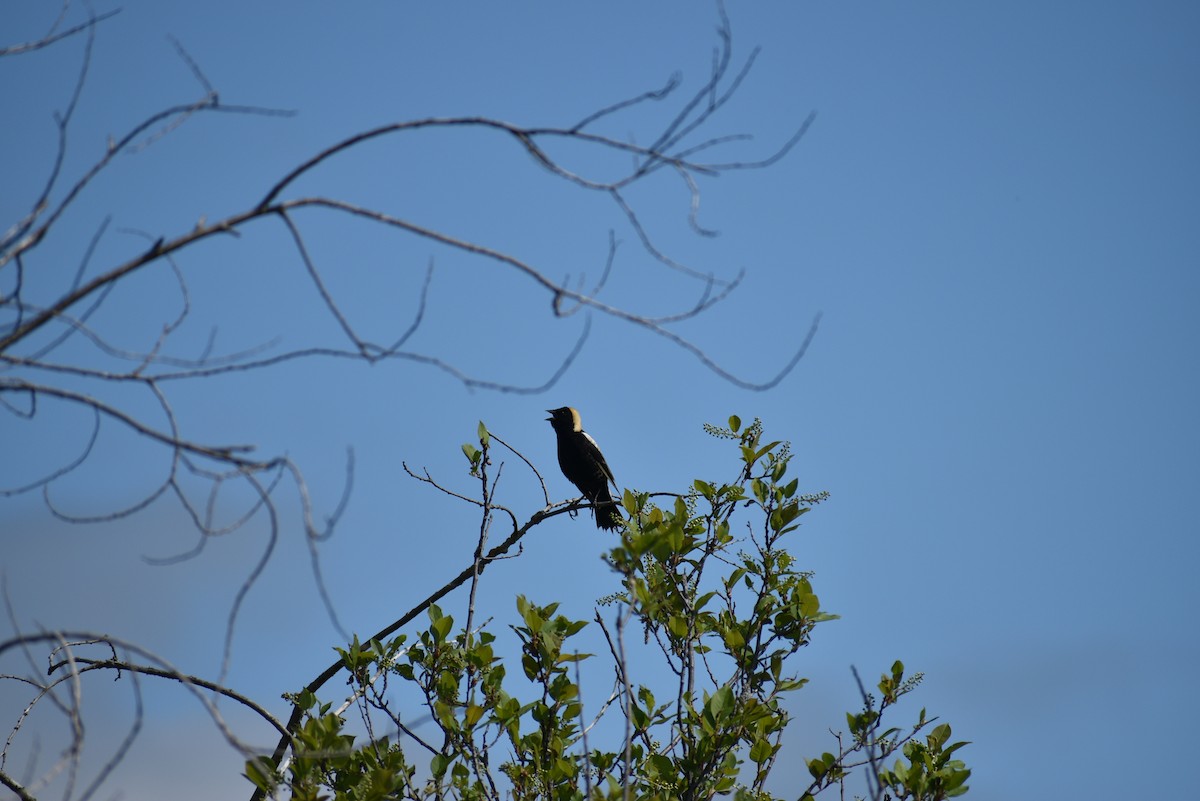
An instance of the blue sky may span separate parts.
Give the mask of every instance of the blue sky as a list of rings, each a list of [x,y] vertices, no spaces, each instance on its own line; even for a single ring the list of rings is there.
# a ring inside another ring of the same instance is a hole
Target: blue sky
[[[583,353],[555,387],[540,396],[468,390],[447,374],[416,364],[293,363],[269,373],[171,387],[174,409],[194,438],[289,454],[305,471],[319,515],[337,505],[348,446],[357,454],[353,497],[335,536],[320,551],[340,620],[358,633],[374,632],[464,567],[474,545],[473,515],[403,475],[400,460],[468,490],[459,449],[481,419],[541,467],[556,500],[568,497],[543,409],[574,404],[625,486],[664,491],[732,472],[726,452],[700,428],[736,413],[793,442],[803,487],[831,492],[792,546],[836,621],[820,628],[799,669],[814,681],[796,697],[794,755],[819,754],[856,700],[850,665],[873,677],[898,658],[927,679],[898,722],[923,704],[971,741],[972,799],[1200,798],[1185,779],[1195,701],[1198,527],[1195,521],[1200,280],[1199,11],[1192,3],[767,3],[730,5],[736,60],[763,48],[751,75],[708,134],[754,133],[725,152],[747,161],[773,152],[814,109],[819,116],[801,143],[775,167],[704,180],[700,220],[720,237],[689,232],[687,191],[665,176],[629,193],[659,247],[689,266],[746,281],[724,305],[677,328],[745,380],[766,381],[788,359],[819,312],[821,329],[800,366],[768,393],[735,388],[662,339],[596,314]],[[568,126],[596,109],[682,76],[681,97],[701,86],[709,69],[718,15],[708,3],[165,3],[132,2],[100,26],[63,173],[73,180],[122,132],[163,106],[194,101],[203,92],[166,37],[180,40],[225,101],[296,110],[295,117],[200,115],[134,155],[122,156],[85,192],[28,266],[31,290],[49,292],[69,279],[101,220],[112,215],[91,271],[145,249],[148,241],[249,207],[292,166],[343,137],[380,124],[430,116],[483,115],[526,125]],[[372,142],[302,179],[291,195],[334,195],[514,253],[554,277],[600,274],[611,228],[622,243],[603,301],[649,314],[671,314],[694,302],[698,287],[649,259],[610,202],[555,181],[508,141],[482,133],[442,130]],[[36,494],[0,499],[1,568],[21,626],[105,631],[142,644],[192,673],[215,676],[231,599],[266,545],[261,520],[178,566],[150,567],[141,558],[187,551],[197,536],[167,501],[122,522],[73,527],[53,520]],[[484,379],[536,386],[545,381],[582,331],[582,315],[559,320],[530,279],[423,241],[316,212],[301,219],[332,292],[367,337],[387,342],[408,327],[428,262],[435,264],[426,318],[410,345]],[[210,336],[226,352],[280,338],[285,348],[339,339],[278,224],[262,222],[181,256],[193,307],[172,352],[195,356]],[[241,614],[228,682],[269,702],[328,665],[337,636],[319,604],[292,496],[285,496],[282,540]],[[67,104],[84,45],[80,38],[1,62],[0,228],[26,213],[54,158],[53,113]],[[131,798],[240,796],[240,760],[178,688],[145,685],[152,721],[109,788]],[[502,630],[519,590],[585,619],[612,579],[597,557],[607,543],[586,520],[558,519],[527,538],[523,555],[488,571],[483,597]],[[89,463],[53,488],[54,501],[75,514],[97,514],[137,499],[163,475],[162,452],[106,426]],[[0,486],[19,485],[79,454],[91,421],[77,410],[46,403],[32,422],[0,414]],[[178,308],[171,277],[162,270],[122,283],[93,322],[115,344],[144,348]],[[679,106],[667,103],[612,118],[602,132],[646,145]],[[39,37],[54,14],[32,2],[7,8],[0,44]],[[540,506],[537,484],[511,460],[501,487],[515,509]],[[94,707],[117,723],[128,713],[128,688],[92,687]],[[63,355],[100,366],[106,358],[78,340]],[[0,687],[0,711],[15,721],[24,699]],[[257,743],[270,735],[227,709]],[[220,508],[233,511],[246,497],[232,488]],[[144,398],[117,393],[115,401],[146,410]],[[47,732],[41,766],[58,748]]]

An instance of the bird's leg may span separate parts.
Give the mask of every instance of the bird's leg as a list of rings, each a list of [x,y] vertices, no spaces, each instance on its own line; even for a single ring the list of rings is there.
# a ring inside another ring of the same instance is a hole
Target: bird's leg
[[[567,511],[570,518],[574,519],[578,515],[581,503],[582,503],[587,499],[582,496],[571,501]]]

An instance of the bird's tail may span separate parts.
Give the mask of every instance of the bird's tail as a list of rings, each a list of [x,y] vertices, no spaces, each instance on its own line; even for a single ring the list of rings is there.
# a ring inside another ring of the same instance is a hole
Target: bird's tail
[[[620,528],[624,520],[619,504],[614,500],[607,487],[593,499],[595,520],[598,528],[608,530],[615,530]]]

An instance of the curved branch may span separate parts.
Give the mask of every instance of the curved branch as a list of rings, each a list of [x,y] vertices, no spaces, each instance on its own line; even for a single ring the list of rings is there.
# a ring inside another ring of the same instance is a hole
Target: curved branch
[[[0,783],[14,793],[20,801],[38,801],[35,797],[29,794],[23,786],[0,769]]]
[[[134,696],[134,720],[128,732],[119,745],[114,753],[109,757],[80,797],[80,801],[86,801],[91,798],[116,767],[122,762],[136,739],[142,728],[144,717],[144,706],[140,682],[135,671],[131,676],[131,684]],[[86,664],[87,659],[77,658],[73,664]],[[81,673],[89,669],[85,667],[79,672]]]
[[[109,635],[76,631],[44,631],[22,634],[0,642],[0,655],[13,648],[23,648],[39,642],[56,643],[55,652],[66,647],[68,658],[48,665],[50,674],[72,664],[89,666],[93,669],[129,669],[148,675],[154,675],[179,681],[198,699],[217,725],[225,739],[241,753],[254,754],[255,749],[243,743],[234,735],[213,703],[201,693],[202,688],[230,698],[252,710],[281,734],[286,734],[287,730],[267,711],[248,698],[224,686],[182,672],[167,660],[136,644]],[[89,659],[73,654],[70,649],[83,644],[105,644],[112,648],[135,654],[157,666],[136,665],[115,657],[108,659]],[[84,670],[74,667],[69,675],[56,680],[60,682],[77,677]]]
[[[284,725],[267,710],[250,698],[224,685],[195,676],[164,668],[137,664],[125,660],[111,659],[99,660],[80,657],[76,657],[75,662],[84,666],[79,672],[110,669],[169,679],[208,690],[232,700],[251,710],[282,735],[288,735]],[[49,668],[51,673],[65,663],[56,663]]]
[[[550,508],[551,503],[544,479],[541,474],[530,460],[508,443],[493,432],[489,432],[489,437],[497,441],[523,461],[530,469],[538,480],[543,493],[545,505]]]
[[[326,149],[292,171],[269,191],[257,208],[233,215],[213,225],[199,225],[188,233],[169,241],[161,238],[145,252],[65,294],[58,302],[19,324],[0,339],[0,353],[64,313],[78,301],[153,262],[212,235],[234,232],[247,222],[268,215],[280,215],[288,227],[309,272],[335,318],[364,357],[366,346],[357,336],[324,288],[289,212],[303,207],[320,207],[338,210],[412,233],[472,254],[495,260],[524,273],[551,294],[555,313],[564,314],[561,305],[565,299],[589,306],[634,323],[645,324],[647,318],[617,309],[547,278],[545,274],[515,256],[374,210],[331,198],[315,197],[276,202],[279,195],[302,175],[333,156],[363,142],[392,133],[434,126],[473,126],[502,131],[517,139],[537,160],[557,174],[590,189],[606,191],[625,215],[648,253],[664,265],[711,284],[718,279],[673,260],[655,246],[619,189],[647,172],[645,164],[620,181],[603,183],[583,179],[559,166],[534,143],[538,136],[566,136],[607,148],[624,150],[655,159],[654,164],[671,165],[689,178],[691,173],[716,172],[710,167],[657,151],[570,129],[525,129],[487,118],[469,117],[465,118],[435,118],[392,124],[359,134]],[[813,120],[811,114],[803,127],[773,159],[779,157],[801,137]],[[708,308],[708,288],[693,313]],[[728,95],[715,101],[703,116],[711,115]],[[759,388],[770,385],[737,380],[740,386]],[[684,132],[680,131],[663,141],[674,143]],[[752,164],[733,163],[726,168],[744,168]],[[701,358],[708,367],[714,365],[710,359]],[[687,348],[700,356],[699,348]],[[697,202],[693,196],[693,214]],[[725,378],[729,373],[718,371]]]
[[[0,496],[9,497],[22,494],[49,484],[55,480],[70,473],[81,465],[89,456],[97,440],[100,428],[100,411],[93,408],[94,418],[93,429],[88,441],[81,454],[74,460],[63,467],[44,477],[23,486],[10,489],[0,489]]]
[[[11,56],[35,51],[52,45],[60,41],[83,31],[93,28],[100,23],[120,13],[122,9],[116,9],[91,17],[88,21],[56,34],[51,33],[41,39],[0,48],[0,57]]]
[[[69,401],[89,407],[124,424],[135,432],[173,448],[216,460],[230,463],[243,468],[258,470],[269,469],[279,463],[278,459],[270,460],[265,462],[247,459],[237,455],[255,450],[253,445],[230,445],[218,447],[205,446],[180,439],[177,435],[167,434],[152,428],[127,414],[92,397],[60,388],[30,383],[20,379],[2,379],[0,383],[0,392],[11,391],[25,391]]]

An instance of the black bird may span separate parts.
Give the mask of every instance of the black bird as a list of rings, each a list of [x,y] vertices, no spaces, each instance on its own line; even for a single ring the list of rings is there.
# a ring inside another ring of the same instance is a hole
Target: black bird
[[[624,520],[609,490],[609,482],[616,488],[616,483],[611,470],[593,438],[582,429],[579,411],[571,407],[564,407],[547,411],[552,416],[547,418],[557,435],[558,459],[563,474],[592,503],[597,527],[610,530],[619,528]]]

